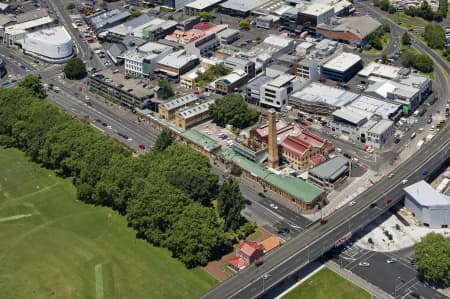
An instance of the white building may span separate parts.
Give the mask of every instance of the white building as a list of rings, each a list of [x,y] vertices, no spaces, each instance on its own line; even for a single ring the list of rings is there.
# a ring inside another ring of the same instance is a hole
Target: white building
[[[52,63],[64,63],[74,55],[74,43],[71,37],[63,25],[56,27],[45,29],[26,34],[23,40],[16,41],[21,44],[23,51],[27,54]]]
[[[298,16],[300,25],[306,25],[315,27],[319,24],[330,24],[331,18],[335,15],[334,11],[334,7],[330,5],[318,3],[311,3],[313,4],[306,5],[301,7]]]
[[[136,49],[131,50],[126,52],[124,66],[125,64],[125,73],[134,75],[139,76],[147,76],[153,73],[156,66],[156,63],[169,54],[172,53],[172,47],[153,42],[149,42]]]
[[[264,68],[271,61],[283,55],[292,53],[295,49],[295,41],[290,38],[282,36],[270,35],[261,43],[248,51],[241,51],[239,55],[243,58],[254,61],[257,69]]]
[[[283,74],[261,85],[260,90],[260,103],[261,105],[279,109],[287,105],[289,95],[300,87],[300,83],[294,75]]]
[[[20,23],[5,27],[4,31],[3,42],[9,45],[13,45],[17,43],[17,41],[23,39],[27,33],[37,29],[46,27],[54,22],[52,18],[48,16],[40,18]]]
[[[405,206],[420,222],[422,224],[431,228],[438,228],[447,227],[450,223],[450,197],[439,192],[423,180],[404,188],[405,194]]]
[[[394,122],[390,120],[382,119],[376,124],[367,131],[367,135],[366,144],[370,145],[376,148],[382,148],[385,143],[394,135],[395,131],[395,124]]]

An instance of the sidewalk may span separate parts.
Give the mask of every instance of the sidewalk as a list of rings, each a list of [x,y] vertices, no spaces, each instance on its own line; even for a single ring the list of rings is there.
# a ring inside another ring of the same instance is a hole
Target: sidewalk
[[[329,261],[325,263],[327,267],[334,272],[339,275],[358,286],[371,294],[372,298],[377,298],[382,299],[393,298],[392,296],[379,288],[366,281],[360,277],[348,270],[341,268],[338,264],[333,261]]]

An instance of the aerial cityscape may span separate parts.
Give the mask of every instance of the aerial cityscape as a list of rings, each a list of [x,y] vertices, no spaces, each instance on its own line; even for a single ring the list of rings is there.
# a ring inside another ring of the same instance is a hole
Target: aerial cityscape
[[[450,298],[450,21],[446,0],[9,0],[0,0],[0,298],[138,298],[274,298],[343,299],[376,298],[433,299]]]

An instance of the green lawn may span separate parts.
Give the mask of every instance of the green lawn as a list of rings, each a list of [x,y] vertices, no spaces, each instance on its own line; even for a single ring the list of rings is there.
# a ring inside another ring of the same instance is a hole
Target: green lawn
[[[419,17],[414,17],[407,15],[403,12],[401,11],[397,11],[395,14],[398,18],[406,20],[412,22],[427,25],[425,24],[431,23]]]
[[[369,293],[346,280],[327,268],[323,268],[318,272],[298,286],[283,297],[283,299],[297,299],[301,298],[316,299],[327,299],[331,298],[336,299],[358,299],[371,298]]]
[[[0,148],[0,287],[2,299],[39,298],[131,298],[195,298],[218,283],[201,268],[187,270],[182,263],[171,257],[168,250],[156,248],[141,240],[136,240],[134,231],[128,227],[125,218],[107,208],[90,206],[76,200],[76,191],[70,181],[56,177],[53,173],[30,162],[17,150]]]

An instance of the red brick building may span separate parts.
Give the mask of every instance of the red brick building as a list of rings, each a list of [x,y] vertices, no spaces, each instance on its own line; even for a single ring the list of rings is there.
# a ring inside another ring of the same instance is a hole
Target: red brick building
[[[236,256],[232,258],[229,262],[229,264],[234,270],[239,271],[245,268],[260,258],[264,255],[264,250],[263,246],[256,242],[244,241],[239,246],[236,250]]]

